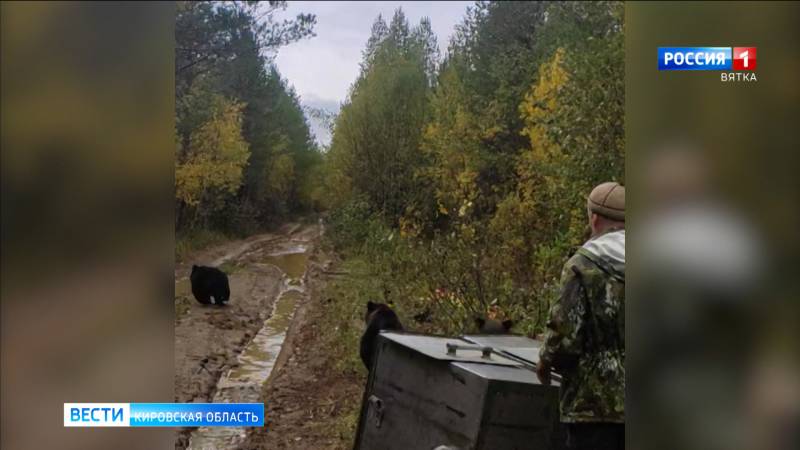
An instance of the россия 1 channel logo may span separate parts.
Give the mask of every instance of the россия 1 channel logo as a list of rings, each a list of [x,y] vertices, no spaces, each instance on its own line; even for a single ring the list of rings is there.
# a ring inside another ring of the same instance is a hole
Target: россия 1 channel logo
[[[755,71],[757,67],[757,60],[756,47],[658,47],[658,65],[659,71],[721,71],[721,81],[757,81]]]

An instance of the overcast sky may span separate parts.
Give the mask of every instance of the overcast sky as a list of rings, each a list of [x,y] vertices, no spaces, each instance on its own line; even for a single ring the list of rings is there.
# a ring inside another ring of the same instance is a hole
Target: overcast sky
[[[370,34],[372,23],[380,13],[388,23],[397,7],[401,7],[412,25],[416,25],[423,16],[429,17],[443,55],[455,25],[461,21],[468,6],[475,2],[469,1],[437,1],[425,2],[403,1],[371,2],[305,1],[289,1],[287,9],[281,16],[292,17],[299,13],[312,13],[317,16],[316,37],[305,39],[280,49],[276,61],[281,74],[293,85],[304,105],[322,108],[332,112],[338,112],[338,106],[346,97],[348,89],[358,74],[362,51]],[[321,136],[319,128],[312,123],[315,133],[322,143],[329,142],[329,135]]]

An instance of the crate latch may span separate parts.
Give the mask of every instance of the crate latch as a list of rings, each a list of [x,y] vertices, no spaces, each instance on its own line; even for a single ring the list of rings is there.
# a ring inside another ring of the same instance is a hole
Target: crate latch
[[[371,395],[368,400],[370,407],[370,411],[374,418],[375,427],[379,428],[381,427],[384,411],[384,404],[382,400],[375,395]]]

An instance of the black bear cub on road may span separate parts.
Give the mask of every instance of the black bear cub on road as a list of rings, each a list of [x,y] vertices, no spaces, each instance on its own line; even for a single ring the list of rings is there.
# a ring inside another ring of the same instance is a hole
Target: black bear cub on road
[[[229,284],[227,275],[222,271],[217,268],[193,265],[190,277],[192,292],[197,301],[203,304],[212,304],[222,305],[229,300],[230,294]]]
[[[480,334],[508,334],[513,326],[513,320],[507,320],[501,321],[493,319],[486,319],[480,317],[474,318]]]
[[[367,327],[361,339],[360,346],[360,355],[362,360],[368,371],[371,369],[373,354],[375,350],[375,343],[377,336],[381,330],[403,331],[403,327],[394,311],[387,305],[369,301],[367,304],[367,310],[365,316],[365,320]]]

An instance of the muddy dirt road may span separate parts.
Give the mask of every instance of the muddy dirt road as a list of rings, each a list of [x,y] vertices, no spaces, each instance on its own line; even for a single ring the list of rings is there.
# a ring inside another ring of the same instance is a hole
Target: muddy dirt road
[[[352,411],[353,399],[359,399],[362,380],[337,374],[329,368],[332,363],[318,344],[321,337],[315,318],[324,313],[324,289],[336,259],[324,253],[319,244],[322,231],[319,225],[287,224],[275,232],[253,236],[244,240],[226,243],[197,253],[176,268],[175,381],[175,402],[265,402],[267,423],[263,429],[226,428],[182,429],[177,436],[176,449],[345,448],[351,445],[350,436],[343,436],[332,426],[343,403]],[[219,266],[228,273],[231,287],[230,305],[223,307],[200,305],[191,295],[188,277],[192,264]]]

